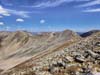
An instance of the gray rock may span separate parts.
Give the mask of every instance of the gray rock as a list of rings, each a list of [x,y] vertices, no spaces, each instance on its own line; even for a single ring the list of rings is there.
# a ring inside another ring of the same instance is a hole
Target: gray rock
[[[86,51],[91,57],[95,58],[99,55],[91,50],[88,50]]]
[[[75,61],[78,62],[82,63],[85,62],[85,61],[84,57],[80,55],[76,55],[75,57]]]

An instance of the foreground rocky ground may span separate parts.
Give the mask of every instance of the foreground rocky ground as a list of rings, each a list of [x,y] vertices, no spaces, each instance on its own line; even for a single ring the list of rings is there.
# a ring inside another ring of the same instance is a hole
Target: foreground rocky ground
[[[70,46],[60,50],[47,55],[42,57],[37,60],[32,60],[31,58],[31,60],[26,62],[11,69],[3,73],[0,74],[3,75],[95,75],[100,72],[100,32],[96,33],[78,42],[71,45]],[[98,75],[100,75],[99,73]]]

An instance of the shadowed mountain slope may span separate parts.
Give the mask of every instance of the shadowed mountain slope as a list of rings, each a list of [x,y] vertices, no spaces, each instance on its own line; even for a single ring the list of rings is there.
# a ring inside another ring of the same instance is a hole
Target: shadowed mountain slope
[[[83,37],[87,37],[98,32],[100,32],[100,30],[93,30],[86,32],[80,35]]]

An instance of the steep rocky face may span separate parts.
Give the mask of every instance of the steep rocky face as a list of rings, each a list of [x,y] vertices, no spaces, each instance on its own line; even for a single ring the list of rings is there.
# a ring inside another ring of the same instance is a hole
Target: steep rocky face
[[[100,32],[99,32],[97,33],[96,33],[84,39],[65,48],[47,55],[39,59],[35,62],[33,61],[35,60],[32,60],[28,62],[28,61],[18,66],[16,66],[16,67],[9,70],[3,75],[9,75],[7,74],[12,75],[14,74],[19,75],[99,75],[100,73]]]
[[[75,33],[69,30],[65,30],[67,31],[59,32],[44,32],[37,34],[34,35],[28,32],[23,31],[9,32],[0,32],[0,41],[1,39],[0,43],[1,47],[0,45],[0,69],[3,70],[7,70],[13,67],[30,59],[33,57],[33,58],[39,56],[43,54],[43,56],[46,54],[50,53],[51,51],[51,53],[56,50],[63,47],[73,43],[81,39],[81,37]]]

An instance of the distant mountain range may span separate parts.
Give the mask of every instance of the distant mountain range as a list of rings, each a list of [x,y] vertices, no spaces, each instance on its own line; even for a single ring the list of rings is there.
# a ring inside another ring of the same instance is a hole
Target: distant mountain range
[[[92,30],[84,33],[80,33],[81,36],[83,37],[87,37],[98,32],[100,32],[100,30]]]

